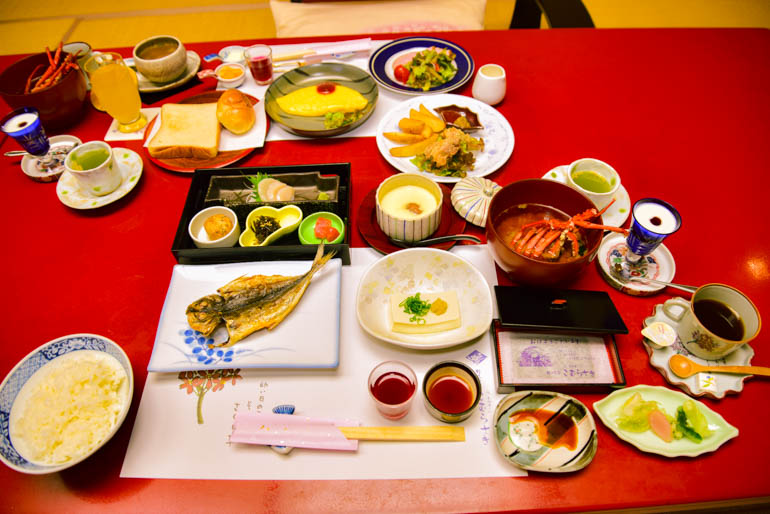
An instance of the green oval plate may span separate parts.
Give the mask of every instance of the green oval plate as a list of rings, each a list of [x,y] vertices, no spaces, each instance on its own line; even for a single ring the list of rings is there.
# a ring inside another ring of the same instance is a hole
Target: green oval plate
[[[305,218],[301,223],[298,230],[298,235],[302,244],[320,244],[321,240],[314,236],[314,229],[316,221],[319,217],[324,217],[330,220],[333,227],[339,231],[339,235],[334,241],[327,241],[327,244],[337,244],[343,241],[345,234],[345,225],[342,219],[334,213],[328,212],[317,212]]]
[[[713,434],[698,444],[686,438],[676,439],[667,444],[650,430],[640,433],[626,431],[619,428],[615,420],[619,409],[632,394],[639,392],[645,401],[656,401],[671,416],[675,416],[677,407],[690,397],[680,392],[657,386],[637,385],[632,387],[618,390],[612,393],[603,399],[594,403],[593,407],[600,420],[619,437],[643,451],[670,457],[685,456],[694,457],[717,449],[728,440],[738,435],[738,429],[726,422],[723,417],[699,401],[694,400],[706,418]]]
[[[265,94],[265,110],[270,118],[291,133],[305,137],[330,137],[345,133],[363,124],[370,116],[374,110],[378,97],[378,86],[374,79],[365,71],[357,67],[341,63],[322,63],[303,66],[291,70],[281,75],[270,85]],[[330,81],[358,91],[368,102],[361,117],[352,123],[341,127],[330,129],[325,127],[323,116],[310,117],[291,115],[280,108],[276,100],[298,89]]]

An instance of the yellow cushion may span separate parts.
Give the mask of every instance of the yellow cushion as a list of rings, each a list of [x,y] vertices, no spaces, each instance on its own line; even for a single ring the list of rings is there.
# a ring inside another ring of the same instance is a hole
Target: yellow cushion
[[[306,3],[292,3],[287,0],[269,0],[276,26],[276,33],[279,38],[329,35],[413,32],[426,32],[456,30],[483,30],[486,0],[395,0],[351,1]]]

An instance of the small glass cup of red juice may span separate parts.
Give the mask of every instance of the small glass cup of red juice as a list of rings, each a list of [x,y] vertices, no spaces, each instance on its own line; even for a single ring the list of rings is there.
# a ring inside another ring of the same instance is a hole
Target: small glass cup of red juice
[[[417,379],[413,370],[405,363],[398,361],[386,361],[377,365],[371,372],[368,379],[368,388],[377,408],[381,415],[390,420],[396,420],[405,416],[409,411],[416,391]]]
[[[425,375],[423,382],[423,392],[426,408],[430,414],[440,421],[451,423],[457,423],[470,417],[478,405],[481,395],[481,384],[477,374],[466,364],[456,361],[442,361],[430,368]]]
[[[266,85],[271,84],[273,77],[272,51],[270,46],[262,44],[257,44],[247,48],[244,52],[244,56],[247,64],[252,75],[258,85]]]

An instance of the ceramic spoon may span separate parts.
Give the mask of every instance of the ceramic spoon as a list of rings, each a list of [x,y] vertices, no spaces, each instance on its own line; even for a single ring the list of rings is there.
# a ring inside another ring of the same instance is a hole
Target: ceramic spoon
[[[645,277],[635,276],[624,276],[621,271],[616,267],[620,265],[610,266],[610,270],[613,277],[622,282],[636,282],[666,286],[693,293],[698,289],[697,287],[662,281]]]
[[[708,371],[725,373],[748,374],[770,376],[770,368],[757,366],[703,366],[679,354],[673,354],[669,360],[669,367],[678,377],[686,378],[700,372]]]
[[[408,241],[400,239],[388,238],[390,242],[397,246],[405,248],[428,246],[445,242],[457,240],[468,240],[477,243],[481,243],[481,240],[476,236],[464,234],[459,234],[455,235],[451,235],[415,241]]]

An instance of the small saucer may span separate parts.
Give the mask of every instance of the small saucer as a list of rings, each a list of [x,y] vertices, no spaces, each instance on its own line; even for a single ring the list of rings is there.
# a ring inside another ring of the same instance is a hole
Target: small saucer
[[[621,184],[614,197],[615,201],[602,216],[604,225],[616,227],[621,227],[625,222],[630,214],[631,208],[630,196],[624,186]],[[552,180],[566,184],[565,174],[568,167],[567,165],[562,165],[554,168],[547,172],[542,178]]]
[[[65,170],[57,184],[57,196],[63,204],[75,209],[95,209],[112,203],[126,195],[136,186],[142,174],[143,162],[139,154],[129,149],[123,148],[113,148],[113,156],[121,171],[123,179],[119,187],[111,193],[103,196],[95,196],[81,191],[75,178]]]
[[[721,399],[728,393],[739,393],[743,388],[743,384],[748,375],[702,372],[687,378],[678,377],[671,371],[668,362],[670,357],[674,354],[681,354],[702,365],[712,366],[729,365],[749,365],[754,354],[754,350],[746,343],[722,359],[711,361],[700,358],[688,352],[677,336],[676,342],[670,346],[661,347],[653,344],[648,339],[643,339],[643,343],[650,357],[650,364],[660,371],[664,378],[671,384],[679,387],[692,396],[706,396],[716,399]],[[642,321],[645,327],[655,322],[664,322],[676,330],[680,324],[666,315],[661,304],[656,304],[653,315]]]
[[[616,264],[623,262],[628,249],[625,243],[625,236],[619,233],[612,232],[605,236],[597,252],[596,261],[602,276],[612,287],[624,293],[634,296],[650,296],[663,290],[666,286],[648,283],[636,282],[624,282],[619,280],[612,275],[610,268]],[[668,282],[673,280],[676,269],[674,258],[665,245],[661,244],[649,255],[644,257],[639,264],[635,265],[632,274],[657,280]]]
[[[187,50],[187,65],[186,72],[178,79],[169,83],[158,83],[150,81],[139,72],[136,72],[138,84],[139,93],[149,93],[165,91],[172,89],[185,83],[195,77],[200,66],[201,58],[196,52]],[[126,59],[130,64],[134,61]]]
[[[21,166],[24,173],[33,180],[44,183],[56,181],[65,170],[64,163],[64,159],[71,148],[83,143],[80,139],[71,135],[58,135],[49,138],[50,147],[50,151],[55,152],[56,165],[49,169],[42,169],[37,165],[38,159],[32,155],[26,154],[22,157]]]

